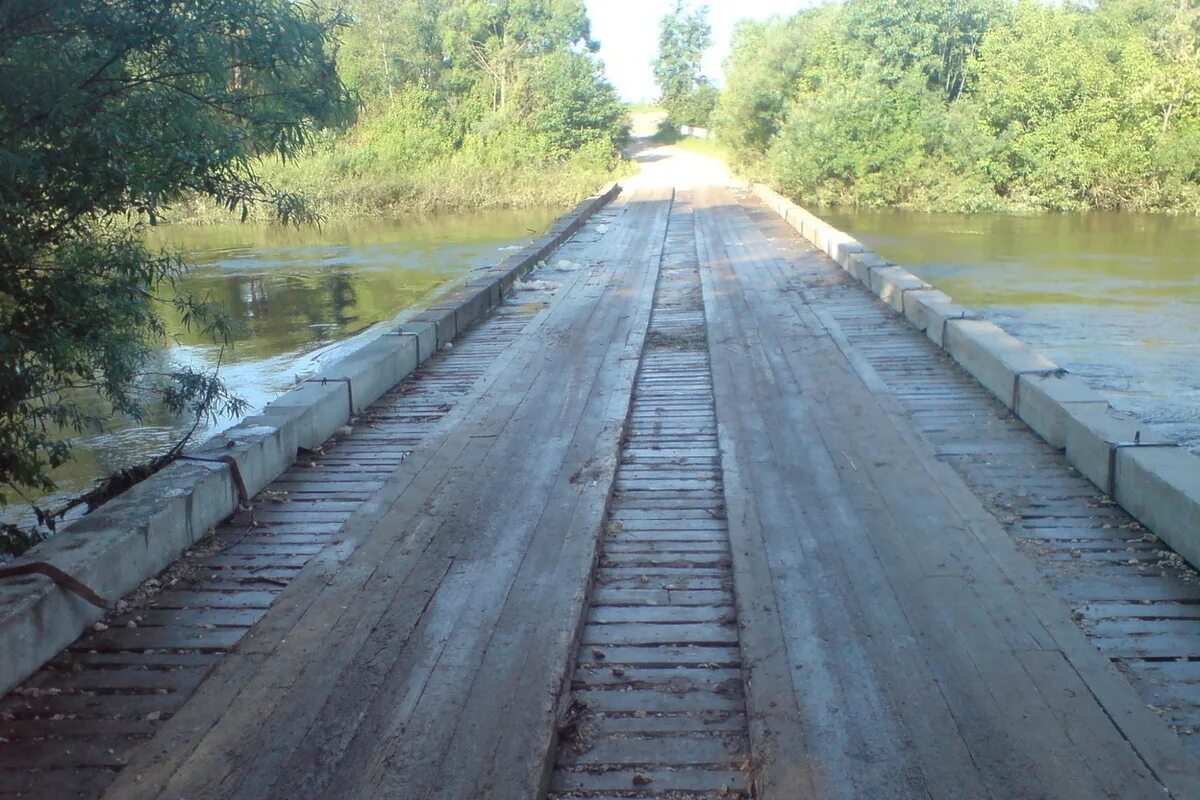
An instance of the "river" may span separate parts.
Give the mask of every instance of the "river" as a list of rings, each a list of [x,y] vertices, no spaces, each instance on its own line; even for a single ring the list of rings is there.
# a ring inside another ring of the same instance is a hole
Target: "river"
[[[294,229],[268,225],[160,226],[152,230],[149,245],[183,251],[195,266],[179,283],[178,291],[216,299],[231,312],[237,326],[232,344],[226,349],[187,331],[164,304],[173,337],[158,355],[163,365],[179,363],[211,369],[220,362],[220,375],[249,405],[252,413],[324,364],[336,360],[384,331],[381,324],[402,312],[427,306],[434,296],[463,280],[471,269],[496,264],[506,255],[547,230],[562,209],[540,209],[328,224],[321,229]],[[75,438],[74,459],[54,473],[58,491],[37,501],[49,509],[87,489],[97,479],[166,451],[194,422],[153,407],[139,425],[118,417],[109,420],[104,429]],[[195,442],[238,422],[236,418],[223,418],[198,430]],[[0,521],[26,517],[27,507],[18,503],[0,511]]]
[[[869,210],[817,209],[818,215],[963,303],[979,309],[984,315],[1104,393],[1116,407],[1135,413],[1163,433],[1200,453],[1200,221],[1197,217],[1102,212],[1025,215],[961,215]]]

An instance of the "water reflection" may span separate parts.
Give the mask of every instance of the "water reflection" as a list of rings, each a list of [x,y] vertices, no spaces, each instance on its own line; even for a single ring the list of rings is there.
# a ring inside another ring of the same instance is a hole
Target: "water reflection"
[[[1194,217],[1117,213],[1049,214],[1025,216],[924,214],[896,211],[851,211],[827,209],[817,212],[834,225],[854,235],[886,257],[905,266],[961,302],[981,309],[993,320],[1103,391],[1117,407],[1133,412],[1200,452],[1200,219]]]
[[[196,267],[178,282],[178,292],[211,298],[227,307],[236,323],[232,345],[225,349],[184,328],[173,307],[163,307],[173,336],[160,355],[163,367],[181,363],[212,370],[220,362],[223,379],[256,410],[328,361],[334,361],[382,332],[378,323],[391,320],[400,312],[425,306],[433,296],[467,276],[471,269],[490,266],[548,227],[561,212],[560,208],[355,222],[301,230],[261,225],[161,226],[151,231],[149,245],[185,251]],[[49,508],[89,487],[94,480],[165,451],[193,424],[191,418],[173,416],[160,407],[151,409],[139,424],[111,416],[102,429],[79,438],[74,460],[56,473],[60,491],[39,501]],[[199,431],[198,440],[237,421],[224,419]],[[12,507],[0,517],[11,519],[26,512],[24,507]]]

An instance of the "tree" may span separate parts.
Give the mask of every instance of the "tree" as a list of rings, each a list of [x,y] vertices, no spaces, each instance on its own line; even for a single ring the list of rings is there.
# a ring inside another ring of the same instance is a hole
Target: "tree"
[[[772,141],[785,123],[792,99],[814,92],[821,82],[824,62],[831,50],[830,27],[839,9],[836,5],[802,11],[792,17],[779,17],[763,22],[745,20],[735,29],[730,54],[724,64],[726,87],[719,103],[714,127],[721,140],[733,152],[740,168],[754,168],[762,161]]]
[[[485,76],[490,90],[491,111],[501,112],[507,108],[519,82],[524,76],[521,62],[565,48],[579,47],[593,53],[599,46],[590,36],[590,24],[583,0],[457,0],[448,4],[448,12],[443,25],[448,52],[460,67],[473,67]]]
[[[353,85],[365,102],[369,103],[383,97],[393,100],[397,87],[414,83],[426,90],[436,90],[445,56],[438,24],[443,0],[346,0],[344,6],[350,21],[343,34],[338,56],[339,70],[347,82]]]
[[[1200,0],[1092,0],[1086,3],[1047,4],[1033,0],[848,0],[772,21],[741,26],[735,38],[718,115],[718,132],[735,153],[736,163],[786,191],[818,201],[970,211],[997,207],[1052,208],[1200,209]]]
[[[314,219],[301,197],[272,189],[259,178],[255,166],[262,156],[295,157],[320,127],[351,122],[356,104],[334,70],[334,37],[345,20],[305,0],[176,0],[166,4],[139,0],[30,0],[0,4],[0,67],[5,89],[0,94],[0,486],[52,489],[49,471],[70,456],[65,436],[101,423],[84,398],[99,395],[115,411],[138,418],[149,401],[200,414],[238,407],[238,401],[214,374],[155,364],[155,345],[168,333],[157,304],[173,303],[185,324],[220,338],[228,323],[213,302],[167,292],[187,267],[176,254],[150,252],[142,243],[142,226],[154,223],[171,204],[193,193],[245,213],[253,206],[269,207],[282,222]]]
[[[531,126],[536,132],[546,137],[551,153],[557,157],[566,157],[589,146],[611,155],[613,143],[626,135],[626,110],[613,88],[603,77],[601,65],[590,56],[562,49],[539,58],[535,66],[528,95]]]
[[[708,22],[709,7],[701,6],[689,11],[687,0],[676,0],[673,10],[661,19],[658,54],[653,64],[654,75],[660,90],[660,102],[667,112],[670,121],[676,125],[707,126],[717,99],[717,92],[702,72],[702,58],[712,43],[711,28]]]

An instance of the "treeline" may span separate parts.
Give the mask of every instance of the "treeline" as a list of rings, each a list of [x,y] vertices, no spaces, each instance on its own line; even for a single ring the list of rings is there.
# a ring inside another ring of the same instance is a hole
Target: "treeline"
[[[264,163],[264,175],[274,184],[312,198],[325,213],[333,216],[435,208],[471,208],[566,203],[588,194],[612,175],[626,131],[626,112],[596,57],[584,0],[350,0],[342,5],[349,19],[338,54],[339,72],[361,100],[360,120],[349,132],[330,132],[302,156],[287,163]]]
[[[1195,0],[1113,0],[1055,5],[1025,0],[849,0],[761,23],[747,21],[739,27],[726,66],[726,84],[713,124],[743,171],[807,202],[965,211],[995,209],[1111,209],[1200,211],[1200,3]]]

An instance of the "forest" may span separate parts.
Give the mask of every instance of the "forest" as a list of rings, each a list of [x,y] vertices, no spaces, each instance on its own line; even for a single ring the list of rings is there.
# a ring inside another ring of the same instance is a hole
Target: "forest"
[[[954,211],[1114,209],[1200,212],[1200,3],[1195,0],[1103,0],[1055,5],[1028,0],[850,0],[760,22],[742,22],[736,33],[713,126],[741,172],[807,202]]]
[[[359,120],[349,131],[328,131],[295,160],[264,162],[263,173],[273,184],[308,197],[330,217],[422,210],[563,204],[580,199],[613,175],[626,129],[626,109],[604,77],[583,0],[515,0],[501,4],[487,0],[347,0],[341,7],[347,18],[337,52],[338,71],[360,102]]]

